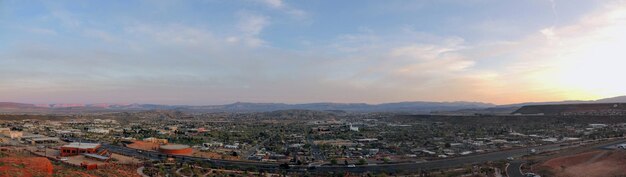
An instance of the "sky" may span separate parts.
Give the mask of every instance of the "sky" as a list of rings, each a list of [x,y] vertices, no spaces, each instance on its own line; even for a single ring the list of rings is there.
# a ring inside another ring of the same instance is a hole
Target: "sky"
[[[407,101],[474,101],[501,104],[564,100],[590,100],[626,94],[626,49],[626,1],[598,0],[378,0],[330,0],[308,1],[282,0],[184,0],[38,1],[0,0],[0,101],[35,103],[137,103],[202,105],[241,102],[281,102],[286,103],[339,102],[377,103]]]

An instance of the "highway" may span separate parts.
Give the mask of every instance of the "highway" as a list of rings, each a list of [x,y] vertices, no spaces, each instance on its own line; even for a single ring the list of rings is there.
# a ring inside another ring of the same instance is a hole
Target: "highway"
[[[175,158],[179,161],[186,162],[194,162],[203,161],[220,167],[237,166],[241,169],[247,169],[252,167],[256,169],[271,172],[285,171],[290,172],[308,172],[312,174],[318,173],[323,174],[331,172],[337,173],[348,172],[354,173],[375,172],[397,173],[400,172],[418,172],[425,170],[444,169],[458,167],[466,165],[479,164],[491,161],[505,160],[509,157],[517,157],[531,154],[531,148],[539,152],[561,149],[566,147],[559,144],[554,144],[534,147],[530,147],[501,151],[444,159],[437,160],[418,163],[408,163],[386,164],[370,165],[351,167],[341,165],[333,166],[329,166],[309,167],[305,165],[297,166],[292,166],[288,169],[280,169],[278,163],[270,163],[246,161],[238,161],[215,159],[207,159],[198,157],[182,156],[173,156],[151,151],[141,151],[125,147],[107,144],[103,144],[103,147],[108,149],[112,152],[152,160],[163,160],[169,157]],[[626,141],[622,139],[617,141],[611,141],[611,144],[618,144]]]

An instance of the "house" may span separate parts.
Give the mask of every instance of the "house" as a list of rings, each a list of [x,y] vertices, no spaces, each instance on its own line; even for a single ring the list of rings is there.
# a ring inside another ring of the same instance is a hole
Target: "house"
[[[91,128],[86,131],[90,133],[103,134],[107,134],[111,131],[107,129],[97,128],[91,129]]]
[[[225,145],[224,147],[228,149],[237,149],[240,147],[237,145]]]
[[[222,147],[223,145],[223,143],[219,142],[212,142],[210,143],[203,143],[202,146],[207,148],[210,147]]]

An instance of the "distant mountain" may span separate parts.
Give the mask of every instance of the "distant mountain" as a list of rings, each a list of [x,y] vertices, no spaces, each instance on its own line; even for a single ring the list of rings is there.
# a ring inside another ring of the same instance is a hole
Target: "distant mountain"
[[[171,110],[185,112],[201,113],[210,112],[267,112],[283,110],[306,110],[323,111],[346,112],[391,112],[414,113],[466,114],[508,114],[524,106],[535,105],[549,105],[572,104],[595,103],[626,103],[626,96],[609,98],[590,101],[576,101],[534,102],[504,105],[496,105],[488,103],[474,102],[424,102],[420,101],[412,102],[403,102],[376,104],[356,103],[314,103],[296,104],[274,103],[255,103],[239,102],[231,104],[219,105],[198,106],[180,105],[138,104],[108,104],[104,103],[96,104],[48,104],[40,105],[6,102],[0,102],[0,112],[27,112],[50,113],[70,113],[93,112],[110,112],[133,111],[158,110]]]
[[[571,104],[564,104],[542,105],[530,105],[524,106],[512,113],[514,114],[535,115],[623,115],[626,111],[626,103],[597,103],[593,103]]]
[[[524,104],[518,104],[521,105],[518,110],[511,113],[516,114],[543,114],[548,115],[571,114],[588,114],[601,115],[599,114],[621,113],[626,107],[626,96],[619,96],[617,97],[607,98],[603,99],[588,101],[573,101],[551,102],[536,103]]]
[[[602,103],[626,103],[626,96],[620,96],[616,97],[608,98],[596,100],[595,102]]]
[[[140,104],[59,104],[38,105],[15,103],[8,103],[0,104],[0,111],[10,109],[14,111],[24,110],[42,112],[42,111],[63,112],[88,112],[111,111],[130,111],[153,110],[174,110],[186,112],[265,112],[283,110],[309,110],[324,111],[328,110],[335,111],[360,112],[395,112],[418,113],[429,113],[435,111],[450,111],[462,109],[479,109],[493,107],[493,104],[476,102],[405,102],[378,104],[352,103],[318,103],[296,104],[272,103],[252,103],[238,102],[234,104],[202,106],[172,105]]]
[[[542,102],[530,102],[513,104],[505,105],[500,105],[496,107],[518,107],[534,105],[549,105],[570,104],[575,104],[596,103],[626,103],[626,96],[617,96],[619,97],[614,97],[601,99],[597,100],[570,100],[562,101]]]
[[[541,102],[531,102],[512,104],[504,105],[500,105],[493,107],[481,109],[462,109],[453,111],[449,111],[435,112],[438,114],[496,114],[502,115],[503,114],[521,113],[530,114],[530,110],[534,110],[545,109],[537,112],[559,112],[562,110],[551,110],[557,108],[561,109],[564,107],[577,107],[576,105],[586,104],[588,106],[582,106],[589,110],[589,104],[616,103],[626,103],[626,96],[619,96],[617,97],[608,98],[596,100],[590,100],[586,101],[582,100],[569,100],[563,101]],[[551,105],[568,105],[566,106],[549,106]]]
[[[3,109],[20,109],[31,108],[35,108],[38,107],[33,104],[16,103],[10,102],[0,102],[0,108]]]
[[[318,103],[296,104],[272,103],[245,103],[240,102],[232,104],[213,106],[195,106],[179,107],[178,109],[182,111],[203,112],[218,112],[222,111],[229,112],[261,112],[283,110],[312,110],[323,111],[330,110],[337,111],[360,112],[396,112],[419,113],[429,113],[433,111],[446,111],[462,109],[472,109],[493,107],[495,105],[487,103],[471,102],[404,102],[394,103],[376,104],[354,103]]]

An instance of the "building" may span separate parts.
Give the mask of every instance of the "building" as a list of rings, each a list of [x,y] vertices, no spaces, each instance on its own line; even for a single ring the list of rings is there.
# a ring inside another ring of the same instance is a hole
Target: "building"
[[[173,145],[164,145],[159,147],[159,152],[166,154],[173,155],[191,155],[193,152],[192,148],[189,147],[191,146],[183,145],[177,145],[171,144]]]
[[[232,145],[225,145],[224,147],[228,149],[238,149],[238,146]]]
[[[168,140],[166,139],[160,139],[152,137],[148,138],[143,139],[143,141],[148,142],[159,144],[168,144]]]
[[[108,119],[94,119],[94,123],[103,124],[116,124],[117,122],[116,120]]]
[[[34,138],[27,140],[32,144],[38,144],[55,143],[59,143],[61,140],[59,138],[55,137],[43,137],[39,138]]]
[[[109,129],[105,129],[99,128],[91,129],[91,128],[86,131],[90,133],[103,134],[107,134],[111,131]]]
[[[349,124],[349,129],[352,131],[359,132],[359,127],[356,127],[352,125],[352,123]]]
[[[71,156],[85,153],[89,153],[93,154],[98,152],[97,151],[101,146],[100,144],[94,143],[84,143],[74,142],[67,145],[62,146],[60,152],[62,157],[63,156]]]
[[[608,126],[609,125],[603,124],[589,124],[590,127],[596,129],[604,128]]]
[[[8,137],[12,139],[18,139],[22,137],[23,136],[23,132],[19,131],[13,131],[9,128],[0,128],[0,134],[1,134],[6,137]]]
[[[223,145],[223,143],[219,142],[212,142],[210,143],[203,143],[202,146],[206,148],[213,147],[222,147]]]
[[[34,135],[25,135],[20,138],[24,143],[37,144],[58,143],[61,141],[59,138],[55,137],[49,137],[42,135],[36,134]]]

